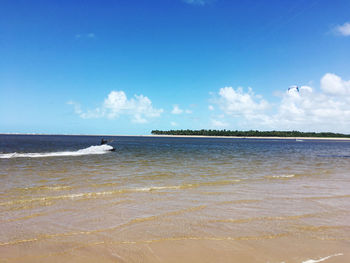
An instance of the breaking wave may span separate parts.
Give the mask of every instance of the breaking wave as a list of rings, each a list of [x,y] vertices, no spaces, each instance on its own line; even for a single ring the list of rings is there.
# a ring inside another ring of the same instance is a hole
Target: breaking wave
[[[277,175],[265,176],[265,178],[272,179],[281,179],[292,178],[296,176],[295,174],[280,174],[282,175]]]
[[[332,257],[340,256],[344,254],[343,253],[340,253],[336,254],[325,257],[317,259],[312,259],[301,262],[303,263],[312,263],[321,262],[326,260]]]
[[[10,153],[0,154],[0,158],[31,158],[49,157],[66,156],[78,156],[96,154],[103,154],[107,153],[113,149],[113,147],[109,145],[104,144],[104,145],[91,146],[87,148],[82,149],[75,151],[50,152],[38,153],[16,153],[18,152]]]

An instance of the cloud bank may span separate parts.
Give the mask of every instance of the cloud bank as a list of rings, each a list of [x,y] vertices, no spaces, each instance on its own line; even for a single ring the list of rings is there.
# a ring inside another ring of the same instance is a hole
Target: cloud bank
[[[263,129],[315,131],[329,131],[350,133],[350,81],[345,81],[340,77],[332,73],[327,73],[320,79],[320,90],[318,91],[309,86],[303,86],[299,87],[299,91],[295,89],[286,90],[277,103],[268,102],[258,95],[255,95],[251,88],[246,91],[240,87],[236,89],[229,87],[221,88],[217,94],[212,99],[224,115],[224,119],[217,123],[217,128],[222,127],[222,123],[230,122],[230,127],[249,129]]]
[[[94,118],[106,118],[113,119],[117,118],[122,115],[129,116],[132,122],[137,123],[147,123],[150,118],[154,118],[159,117],[163,111],[163,109],[158,109],[154,108],[151,101],[148,97],[141,95],[136,95],[132,98],[128,99],[124,91],[111,91],[106,98],[101,106],[96,108],[92,110],[82,111],[80,104],[71,101],[67,104],[73,105],[75,113],[79,115],[80,117],[85,119]]]

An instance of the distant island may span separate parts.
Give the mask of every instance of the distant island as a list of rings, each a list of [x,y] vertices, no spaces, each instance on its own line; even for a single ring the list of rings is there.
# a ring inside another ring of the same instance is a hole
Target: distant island
[[[350,138],[350,134],[346,134],[326,132],[318,132],[320,133],[312,132],[288,131],[260,131],[256,130],[242,131],[234,130],[236,131],[226,130],[213,130],[209,129],[193,130],[186,129],[188,130],[168,130],[170,131],[152,130],[151,133],[153,135],[171,135],[194,136],[226,136],[249,137],[313,137],[336,138]]]

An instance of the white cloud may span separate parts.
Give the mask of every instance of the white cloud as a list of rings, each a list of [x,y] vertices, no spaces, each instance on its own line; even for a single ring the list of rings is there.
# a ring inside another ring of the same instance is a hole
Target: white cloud
[[[331,88],[330,83],[327,92],[324,92],[322,85],[322,80],[328,75],[326,74],[321,81],[321,92],[315,92],[311,87],[303,86],[300,89],[300,93],[286,93],[279,105],[278,112],[275,116],[272,116],[272,122],[275,127],[282,127],[288,129],[316,130],[329,131],[339,131],[346,132],[350,127],[350,103],[350,97],[348,96],[339,97],[337,93],[326,93],[330,90],[334,91],[338,87]]]
[[[80,104],[73,101],[68,101],[67,104],[69,105],[73,105],[74,107],[74,112],[79,115],[83,114],[82,113],[81,107]]]
[[[176,105],[173,105],[173,110],[170,112],[173,114],[179,114],[183,113],[183,110],[178,107],[180,106]]]
[[[210,106],[209,104],[208,109],[212,111],[214,110],[214,107],[211,105]]]
[[[340,77],[336,75],[331,73],[327,73],[322,77],[321,82],[321,88],[324,92],[329,94],[342,96],[345,95],[350,94],[350,81],[345,81],[340,78]]]
[[[345,36],[350,36],[350,22],[347,22],[342,25],[339,25],[334,28],[334,31],[338,34]]]
[[[89,38],[95,38],[95,34],[93,33],[88,33],[86,36]]]
[[[172,106],[174,107],[173,108],[171,112],[172,114],[176,114],[176,115],[184,113],[189,114],[193,113],[192,112],[191,110],[187,109],[184,110],[179,107],[180,106],[176,104]]]
[[[94,110],[93,111],[89,110],[85,112],[81,109],[81,105],[79,103],[72,101],[68,101],[67,103],[68,105],[72,105],[74,106],[74,110],[75,114],[79,115],[80,117],[84,119],[93,118],[97,118],[102,116],[102,113],[100,108],[97,108]]]
[[[243,116],[249,118],[257,115],[257,113],[262,111],[268,108],[269,104],[258,95],[255,95],[251,88],[248,88],[248,92],[246,94],[241,87],[237,88],[236,90],[231,87],[224,87],[226,88],[221,88],[219,92],[219,96],[218,105],[223,112],[228,115],[235,116]]]
[[[283,93],[279,102],[274,104],[267,102],[258,96],[254,95],[251,89],[245,92],[240,88],[235,90],[229,86],[218,91],[219,98],[213,99],[225,115],[227,122],[229,117],[231,126],[233,122],[238,123],[239,128],[252,129],[264,129],[318,131],[328,131],[349,133],[350,129],[350,81],[345,81],[335,74],[327,73],[321,79],[321,88],[318,92],[308,86],[301,86],[298,93],[297,89],[292,89]]]
[[[211,119],[211,125],[215,128],[221,128],[229,126],[229,124],[225,122],[219,120],[213,119]]]
[[[175,126],[179,125],[175,122],[172,121],[170,122],[171,126]]]
[[[163,109],[157,109],[152,106],[152,102],[148,97],[141,95],[134,95],[134,98],[128,99],[124,91],[111,91],[108,96],[103,102],[102,106],[96,108],[92,110],[83,111],[78,103],[72,102],[68,102],[69,104],[74,105],[76,114],[85,119],[90,118],[99,118],[106,117],[110,119],[114,119],[122,115],[126,115],[130,117],[132,122],[139,123],[144,123],[148,122],[148,119],[151,118],[159,117],[163,111]]]

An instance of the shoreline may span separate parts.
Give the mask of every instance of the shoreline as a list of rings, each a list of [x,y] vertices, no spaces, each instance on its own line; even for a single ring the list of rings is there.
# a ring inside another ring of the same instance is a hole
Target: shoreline
[[[0,133],[0,135],[22,135],[36,136],[34,135],[43,136],[85,136],[108,137],[152,137],[185,138],[202,138],[209,139],[207,138],[224,139],[254,139],[277,140],[320,140],[341,141],[350,141],[350,138],[334,137],[285,137],[263,136],[216,136],[194,135],[151,135],[153,134],[147,135],[120,135],[116,134],[112,135],[108,134],[56,134],[34,133]]]
[[[284,137],[264,136],[215,136],[189,135],[143,135],[141,136],[158,137],[165,137],[194,138],[220,138],[241,139],[258,139],[275,140],[273,139],[280,140],[333,140],[350,141],[350,138],[344,138],[338,137],[340,138],[334,137]]]

